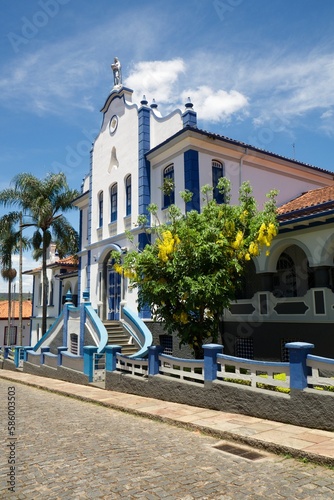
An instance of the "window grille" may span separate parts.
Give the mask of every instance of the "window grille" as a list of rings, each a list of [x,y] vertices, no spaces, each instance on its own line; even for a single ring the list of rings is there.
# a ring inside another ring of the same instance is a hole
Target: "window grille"
[[[279,258],[277,264],[277,273],[274,277],[274,295],[277,297],[293,297],[297,296],[297,291],[296,272],[295,265],[293,260],[287,253],[283,252]]]
[[[160,338],[160,344],[163,348],[163,353],[168,355],[172,355],[173,353],[173,337],[170,335],[160,335],[159,340]]]
[[[288,350],[285,346],[286,343],[294,342],[297,340],[293,339],[281,339],[281,361],[284,362],[289,362],[289,348]]]
[[[236,339],[235,348],[235,356],[238,357],[249,359],[254,359],[253,339],[251,338],[238,338]]]
[[[78,335],[76,334],[70,334],[70,352],[75,355],[78,355]]]

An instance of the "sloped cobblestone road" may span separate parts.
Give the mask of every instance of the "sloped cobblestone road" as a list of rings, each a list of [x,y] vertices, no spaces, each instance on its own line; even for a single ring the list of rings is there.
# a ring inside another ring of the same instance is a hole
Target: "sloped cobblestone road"
[[[141,499],[219,499],[223,500],[268,499],[308,499],[317,500],[334,498],[334,471],[328,468],[267,454],[265,458],[254,462],[221,452],[213,447],[219,443],[217,439],[162,423],[22,385],[0,379],[1,468],[0,499],[8,499]],[[7,402],[8,388],[15,386],[16,441],[9,436],[7,427],[8,407]],[[7,490],[10,467],[7,460],[14,454],[10,444],[15,442],[15,492]]]

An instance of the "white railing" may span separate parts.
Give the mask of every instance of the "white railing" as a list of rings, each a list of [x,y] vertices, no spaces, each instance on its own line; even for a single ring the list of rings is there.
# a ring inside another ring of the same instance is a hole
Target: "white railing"
[[[94,353],[93,356],[93,382],[105,382],[106,364],[106,358],[105,353]]]
[[[307,360],[307,366],[311,368],[311,375],[308,376],[308,384],[313,386],[316,389],[325,390],[329,391],[334,392],[334,359],[331,359],[312,355],[308,355]],[[328,372],[332,372],[331,376],[325,376],[321,374],[323,373],[328,374]]]
[[[248,385],[252,387],[261,387],[261,385],[279,387],[286,389],[289,389],[290,385],[290,368],[289,363],[277,362],[269,362],[255,361],[221,354],[217,354],[217,364],[220,365],[220,370],[217,374],[217,380],[223,382],[229,381],[239,383],[245,382]]]
[[[139,376],[148,376],[148,361],[145,359],[136,359],[120,355],[122,354],[116,354],[116,370],[128,373]]]
[[[199,381],[204,383],[204,360],[196,360],[175,358],[175,357],[164,354],[159,355],[160,366],[159,370],[160,374],[167,375],[181,380],[190,381]]]
[[[15,350],[14,348],[10,348],[9,350],[8,348],[8,357],[7,359],[14,362],[15,356]]]

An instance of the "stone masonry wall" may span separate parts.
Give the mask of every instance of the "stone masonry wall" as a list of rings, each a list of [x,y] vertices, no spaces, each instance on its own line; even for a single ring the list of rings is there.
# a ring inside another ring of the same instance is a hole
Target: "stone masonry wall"
[[[227,382],[223,384],[215,382],[202,385],[190,382],[181,382],[166,376],[158,375],[144,379],[130,375],[113,372],[106,372],[106,389],[190,405],[227,412],[236,413],[312,428],[334,431],[334,395],[308,389],[301,391],[293,390],[290,395],[261,389],[256,389]]]

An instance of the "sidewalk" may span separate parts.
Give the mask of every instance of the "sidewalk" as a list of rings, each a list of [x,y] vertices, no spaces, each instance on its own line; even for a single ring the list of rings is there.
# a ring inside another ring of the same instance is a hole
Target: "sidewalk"
[[[83,400],[100,404],[115,409],[139,415],[210,434],[221,439],[230,440],[275,453],[288,454],[296,458],[303,458],[315,462],[334,466],[334,432],[306,428],[257,418],[238,414],[234,414],[153,399],[145,397],[101,389],[92,385],[86,386],[71,383],[55,379],[41,377],[19,372],[7,370],[0,370],[0,378]]]

